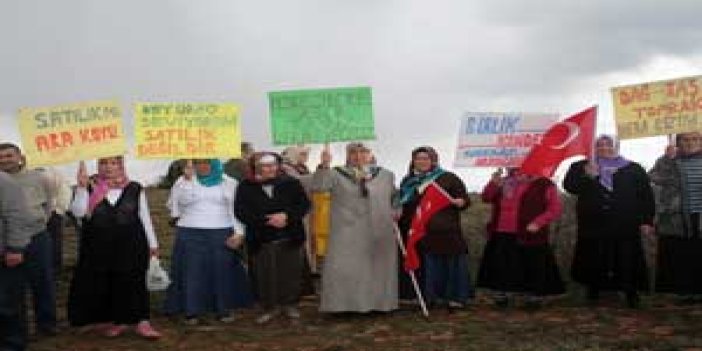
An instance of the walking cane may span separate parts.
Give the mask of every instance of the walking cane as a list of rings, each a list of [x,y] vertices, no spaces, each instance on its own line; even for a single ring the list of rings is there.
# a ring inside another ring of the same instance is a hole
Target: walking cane
[[[407,272],[411,279],[417,298],[420,305],[423,316],[428,319],[429,317],[429,313],[425,301],[418,284],[414,271]],[[401,233],[396,223],[393,224],[396,236],[396,240],[401,251],[403,255],[403,257],[407,255],[406,249],[402,240]]]

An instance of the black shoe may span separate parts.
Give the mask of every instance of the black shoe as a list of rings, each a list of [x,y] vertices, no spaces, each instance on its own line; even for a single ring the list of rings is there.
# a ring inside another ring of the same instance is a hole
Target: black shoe
[[[526,298],[523,303],[523,307],[525,310],[532,311],[539,310],[542,306],[543,304],[541,300],[532,298]]]
[[[45,326],[41,327],[37,327],[37,334],[42,337],[53,337],[58,335],[58,331],[56,327],[52,326]]]
[[[509,305],[509,301],[508,297],[504,296],[497,296],[499,297],[495,297],[493,301],[494,301],[495,306],[499,308],[507,308]]]
[[[587,298],[590,302],[594,302],[593,303],[598,301],[600,297],[600,293],[599,289],[593,287],[589,287],[588,290],[587,294]]]
[[[632,309],[638,309],[640,306],[640,298],[638,293],[636,292],[627,292],[626,295],[627,306]]]

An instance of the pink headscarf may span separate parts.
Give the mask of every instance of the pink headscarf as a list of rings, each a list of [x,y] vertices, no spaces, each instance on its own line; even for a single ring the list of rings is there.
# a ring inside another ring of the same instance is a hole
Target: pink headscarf
[[[123,157],[114,157],[119,160],[119,168],[111,178],[108,178],[107,173],[106,166],[102,165],[100,161],[104,160],[109,158],[98,159],[98,169],[97,178],[93,184],[93,188],[88,201],[88,213],[92,213],[97,206],[106,196],[110,189],[122,189],[129,184],[129,180],[126,174]]]

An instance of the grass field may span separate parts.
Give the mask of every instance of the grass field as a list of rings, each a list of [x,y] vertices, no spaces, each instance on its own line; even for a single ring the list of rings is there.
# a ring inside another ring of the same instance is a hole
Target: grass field
[[[429,321],[420,318],[416,310],[408,308],[390,315],[376,316],[330,317],[316,313],[316,300],[304,300],[302,304],[303,317],[299,323],[292,324],[284,320],[262,327],[255,325],[256,309],[240,312],[235,323],[226,326],[215,322],[196,327],[188,327],[160,315],[158,308],[163,298],[163,293],[153,294],[154,324],[163,330],[165,337],[157,342],[144,341],[131,334],[112,340],[97,335],[80,334],[75,330],[64,327],[58,337],[34,341],[29,350],[114,351],[179,350],[205,351],[226,350],[326,350],[331,351],[354,350],[689,350],[702,350],[702,306],[678,306],[673,298],[664,296],[644,297],[641,310],[626,310],[617,295],[606,295],[599,307],[586,306],[580,287],[571,284],[567,295],[550,301],[546,307],[538,311],[527,311],[517,307],[501,311],[490,306],[487,296],[479,291],[476,304],[460,312],[434,311]],[[566,280],[575,237],[575,230],[571,199],[566,199],[566,213],[554,227],[553,243],[563,275]],[[465,233],[469,242],[474,271],[484,243],[484,228],[488,210],[483,204],[475,204],[464,216]],[[149,195],[153,218],[161,241],[163,257],[167,262],[173,235],[167,224],[168,217],[164,205],[167,194],[164,190],[151,189]],[[74,263],[75,236],[68,232],[66,246],[66,270],[60,275],[61,305],[63,304],[71,267]],[[650,261],[654,259],[655,246],[652,238],[645,238]]]

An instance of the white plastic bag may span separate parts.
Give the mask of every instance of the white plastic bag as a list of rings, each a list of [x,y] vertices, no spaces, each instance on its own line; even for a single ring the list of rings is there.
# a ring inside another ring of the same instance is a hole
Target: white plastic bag
[[[147,271],[146,282],[147,280],[147,289],[152,292],[157,291],[163,291],[167,289],[171,282],[171,281],[167,273],[162,267],[158,258],[153,255],[150,260],[149,267]]]

